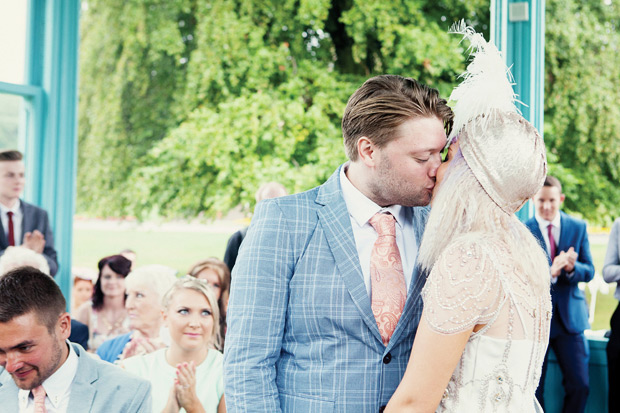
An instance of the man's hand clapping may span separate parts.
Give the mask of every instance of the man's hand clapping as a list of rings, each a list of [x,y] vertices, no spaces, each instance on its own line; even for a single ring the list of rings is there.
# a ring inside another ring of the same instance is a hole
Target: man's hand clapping
[[[46,243],[45,239],[42,233],[37,230],[32,231],[34,232],[28,232],[24,234],[24,239],[23,246],[32,250],[40,254],[43,253],[44,248]]]
[[[569,247],[568,251],[562,251],[555,257],[551,266],[551,277],[556,278],[560,275],[562,270],[564,270],[567,272],[572,272],[576,263],[578,256],[573,247]]]

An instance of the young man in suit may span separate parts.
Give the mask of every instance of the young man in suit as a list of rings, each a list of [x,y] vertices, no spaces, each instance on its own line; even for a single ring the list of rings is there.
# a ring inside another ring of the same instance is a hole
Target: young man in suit
[[[54,246],[53,236],[46,211],[19,199],[24,188],[25,180],[25,168],[22,154],[15,150],[0,151],[0,227],[0,255],[9,246],[16,246],[21,245],[43,255],[48,263],[51,275],[55,275],[58,269],[57,256]]]
[[[429,203],[453,114],[438,92],[409,78],[386,75],[369,79],[349,99],[342,122],[344,142],[349,161],[339,167],[326,183],[307,192],[260,202],[236,261],[227,316],[228,326],[225,353],[225,392],[228,412],[303,412],[318,411],[377,412],[384,408],[404,374],[422,309],[419,296],[425,277],[415,269],[416,256],[426,221]]]
[[[551,292],[553,308],[551,323],[549,348],[553,348],[564,378],[563,382],[566,393],[562,412],[584,412],[589,390],[589,379],[588,370],[589,348],[583,331],[589,328],[587,303],[584,294],[578,287],[578,282],[588,282],[594,277],[594,269],[585,222],[569,216],[560,210],[561,205],[565,198],[560,181],[552,176],[547,176],[544,185],[534,198],[536,216],[525,223],[548,253],[551,273]],[[543,396],[545,376],[547,367],[547,353],[543,367],[540,383],[536,395],[544,410]]]
[[[67,342],[71,330],[69,313],[65,312],[66,302],[59,288],[51,277],[31,267],[19,267],[0,278],[0,405],[3,411],[12,412],[43,411],[66,412],[151,412],[150,384],[146,381],[131,375],[118,367],[94,358],[78,345]]]

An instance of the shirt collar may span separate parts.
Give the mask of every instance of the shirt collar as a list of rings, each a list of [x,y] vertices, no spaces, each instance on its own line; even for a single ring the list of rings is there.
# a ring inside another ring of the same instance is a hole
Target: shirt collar
[[[404,215],[406,211],[401,205],[393,205],[386,207],[381,207],[368,198],[351,183],[344,172],[348,169],[349,163],[347,163],[340,169],[340,181],[344,200],[350,215],[357,224],[361,227],[365,225],[377,212],[390,212],[395,218],[398,225],[401,229],[406,219]]]
[[[13,212],[15,214],[14,215],[20,212],[21,203],[20,199],[18,199],[14,206],[11,208],[6,207],[4,204],[0,203],[0,211],[1,213],[6,215],[8,211],[9,212]]]
[[[549,224],[553,225],[554,228],[560,228],[561,220],[560,212],[558,210],[558,212],[552,221],[548,221],[544,219],[537,214],[535,214],[535,218],[541,228],[547,228]]]
[[[66,344],[69,348],[69,354],[66,361],[48,378],[42,383],[48,397],[54,408],[58,408],[58,407],[74,379],[78,366],[78,357],[68,340]],[[30,390],[23,390],[19,389],[19,398],[24,397],[28,398],[30,394]]]

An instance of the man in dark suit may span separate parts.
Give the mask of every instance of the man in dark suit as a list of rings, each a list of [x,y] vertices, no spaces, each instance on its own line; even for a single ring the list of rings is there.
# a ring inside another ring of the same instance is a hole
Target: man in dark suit
[[[0,151],[0,255],[9,246],[16,246],[21,245],[43,255],[48,263],[52,277],[57,273],[58,267],[56,250],[54,248],[53,234],[49,224],[47,212],[40,208],[22,201],[19,198],[23,190],[25,182],[25,168],[22,154],[15,150]]]
[[[556,356],[563,375],[563,384],[566,392],[562,412],[584,412],[589,391],[588,360],[590,351],[583,331],[590,327],[588,320],[588,309],[584,294],[578,287],[578,282],[588,282],[594,277],[594,271],[585,222],[567,215],[559,210],[565,198],[559,179],[547,175],[544,185],[534,198],[536,213],[535,217],[525,223],[548,253],[551,273],[551,292],[553,307],[549,347],[553,349]],[[544,410],[543,395],[548,353],[547,352],[538,389],[536,395]]]

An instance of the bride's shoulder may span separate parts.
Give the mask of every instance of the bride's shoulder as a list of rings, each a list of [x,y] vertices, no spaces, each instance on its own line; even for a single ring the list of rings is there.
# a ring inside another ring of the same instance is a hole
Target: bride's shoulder
[[[502,250],[502,243],[493,236],[475,232],[457,236],[453,239],[439,256],[429,275],[427,282],[444,290],[455,290],[466,289],[472,291],[498,284],[500,264],[503,256],[507,255],[507,251]]]

